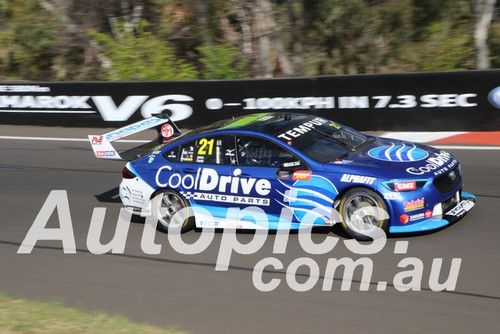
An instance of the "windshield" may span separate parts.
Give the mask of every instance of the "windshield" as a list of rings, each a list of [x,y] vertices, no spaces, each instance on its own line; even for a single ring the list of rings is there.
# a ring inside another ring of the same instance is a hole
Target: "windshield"
[[[280,133],[276,136],[287,144],[299,150],[312,159],[324,163],[330,162],[349,153],[354,151],[366,142],[367,137],[361,133],[328,120],[319,117],[307,120],[303,123]]]

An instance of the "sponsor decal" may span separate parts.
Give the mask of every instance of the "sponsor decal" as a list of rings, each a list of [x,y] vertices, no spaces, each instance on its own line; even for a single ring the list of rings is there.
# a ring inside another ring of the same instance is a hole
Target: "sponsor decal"
[[[277,137],[289,141],[295,138],[299,137],[304,134],[307,133],[315,128],[315,126],[320,126],[323,124],[330,122],[330,121],[323,119],[319,117],[317,117],[296,127],[292,129],[278,135]]]
[[[149,155],[148,158],[148,163],[152,163],[154,160],[156,156],[154,155]]]
[[[377,178],[358,175],[348,174],[343,174],[340,180],[341,182],[354,183],[358,183],[370,185],[376,180],[376,179]]]
[[[335,123],[336,122],[331,121],[330,123],[329,121],[329,125],[332,127],[337,128],[335,129],[340,129],[341,127],[340,125]]]
[[[473,201],[465,200],[461,202],[451,210],[446,213],[446,215],[449,215],[458,217],[463,215],[471,209],[475,204]]]
[[[292,175],[292,180],[303,181],[310,181],[311,177],[311,171],[299,170],[300,171],[295,171]]]
[[[131,190],[132,201],[139,204],[144,205],[146,204],[146,199],[145,199],[143,194],[140,190],[132,189]]]
[[[91,145],[100,145],[102,144],[103,136],[93,136],[91,140]]]
[[[425,218],[426,218],[427,213],[417,213],[419,214],[410,215],[404,214],[400,216],[400,221],[402,224],[406,224],[409,222],[411,222],[424,219]],[[432,217],[432,213],[431,211],[431,215]],[[430,210],[429,211],[430,213]]]
[[[418,148],[414,145],[408,146],[404,144],[400,144],[396,145],[393,143],[389,146],[382,146],[371,149],[368,153],[369,156],[378,160],[384,161],[397,162],[406,162],[417,161],[422,160],[428,157],[428,153],[425,150]]]
[[[425,213],[420,213],[412,215],[409,216],[409,220],[412,221],[420,220],[425,218]]]
[[[131,192],[129,188],[130,187],[122,187],[122,191],[120,195],[121,195],[122,199],[125,199],[130,201],[131,197]]]
[[[397,192],[389,192],[384,194],[384,199],[391,200],[401,200],[401,194]]]
[[[155,180],[157,185],[162,188],[166,187],[176,189],[181,187],[185,190],[210,191],[216,190],[220,193],[242,194],[247,195],[254,191],[259,195],[266,196],[271,192],[271,185],[270,181],[266,179],[246,178],[241,178],[237,176],[241,174],[241,169],[235,169],[232,175],[224,175],[220,176],[215,169],[209,168],[198,168],[195,174],[187,174],[171,173],[172,167],[167,165],[159,168],[156,174]]]
[[[139,205],[143,206],[146,205],[146,199],[142,191],[135,189],[131,189],[128,187],[122,187],[120,193],[122,200],[127,200],[132,203],[131,204]]]
[[[95,153],[96,157],[113,156],[117,155],[115,151],[95,151]]]
[[[425,210],[425,218],[428,219],[432,218],[432,212],[431,210],[427,210],[426,212]]]
[[[165,119],[153,117],[153,118],[146,119],[133,124],[122,128],[115,131],[110,132],[105,135],[107,140],[114,141],[121,138],[140,131],[150,128],[154,125],[164,123]]]
[[[417,188],[416,183],[416,181],[406,181],[402,182],[395,182],[394,185],[395,190],[400,191],[409,191],[414,190]]]
[[[299,166],[301,164],[300,161],[295,161],[291,162],[285,162],[283,165],[283,167],[288,168],[286,167],[290,167]]]
[[[403,201],[404,211],[412,211],[416,210],[421,209],[425,206],[425,202],[424,197],[421,198],[409,201]]]
[[[164,124],[161,129],[161,133],[164,138],[169,138],[174,135],[174,130],[172,126],[169,124]]]
[[[215,228],[219,226],[220,222],[221,221],[215,220],[202,220],[198,223],[200,226],[201,227],[210,227]]]
[[[227,203],[240,204],[252,205],[265,206],[270,206],[270,200],[267,198],[263,198],[243,196],[228,195],[222,194],[206,193],[196,192],[192,194],[188,194],[184,192],[180,192],[187,198],[196,200],[201,201],[210,201]]]
[[[500,86],[499,86],[490,91],[490,92],[488,95],[488,100],[492,106],[493,105],[495,107],[500,109]]]
[[[441,151],[438,153],[434,153],[434,157],[431,157],[426,160],[427,165],[419,167],[411,167],[406,169],[407,172],[414,175],[421,175],[443,167],[450,159],[452,155],[447,152]],[[445,172],[448,168],[452,168],[458,162],[454,159],[444,170]],[[440,173],[434,173],[437,174],[442,174]]]

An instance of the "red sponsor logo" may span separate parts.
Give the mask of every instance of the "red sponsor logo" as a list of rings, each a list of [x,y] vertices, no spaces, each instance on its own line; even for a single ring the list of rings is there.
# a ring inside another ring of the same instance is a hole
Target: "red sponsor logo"
[[[430,219],[432,216],[432,212],[431,210],[427,210],[425,213],[425,218]]]
[[[407,224],[409,222],[410,218],[408,215],[404,214],[400,216],[400,222],[403,224]]]
[[[409,191],[414,190],[417,188],[416,185],[416,181],[409,181],[405,182],[398,182],[394,183],[395,190],[400,191]]]
[[[115,156],[115,152],[113,151],[95,151],[95,155],[98,157],[111,156]]]
[[[307,171],[299,170],[297,171],[295,171],[292,175],[292,180],[301,180],[310,181],[311,175],[311,171]]]
[[[169,124],[164,124],[161,129],[161,133],[164,138],[169,138],[173,136],[174,132],[174,131],[173,127]]]
[[[91,140],[91,144],[102,144],[103,136],[93,136]]]
[[[405,201],[403,202],[404,210],[407,211],[411,211],[420,209],[424,207],[425,205],[425,201],[423,196],[422,198],[414,200],[409,201]]]

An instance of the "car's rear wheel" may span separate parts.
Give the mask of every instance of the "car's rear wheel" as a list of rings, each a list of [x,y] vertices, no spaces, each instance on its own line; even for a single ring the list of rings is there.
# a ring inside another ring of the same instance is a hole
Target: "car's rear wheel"
[[[378,194],[371,190],[364,188],[358,187],[348,190],[342,197],[338,206],[342,221],[342,225],[345,231],[351,236],[359,240],[372,240],[368,236],[378,227],[386,232],[388,231],[389,221],[388,209],[384,201]]]
[[[168,232],[169,227],[180,227],[181,234],[195,228],[195,220],[192,214],[189,202],[180,194],[172,190],[162,190],[152,199],[152,205],[153,217],[158,220],[158,229],[165,232]]]

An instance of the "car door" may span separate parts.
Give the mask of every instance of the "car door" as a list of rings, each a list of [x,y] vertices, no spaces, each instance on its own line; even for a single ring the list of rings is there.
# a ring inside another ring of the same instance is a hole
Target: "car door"
[[[193,207],[199,207],[206,210],[215,219],[211,220],[209,216],[205,219],[197,219],[197,226],[224,227],[219,225],[225,218],[227,214],[227,209],[231,206],[227,194],[231,178],[231,163],[232,161],[230,155],[226,154],[228,145],[234,145],[232,137],[225,135],[213,135],[200,137],[184,144],[180,145],[178,162],[175,165],[175,171],[180,177],[176,180],[171,181],[171,184],[178,187],[185,198],[189,200]]]
[[[306,163],[290,151],[266,138],[257,136],[243,135],[235,135],[237,165],[232,167],[232,174],[240,177],[239,194],[239,203],[242,208],[253,206],[262,209],[265,214],[264,221],[254,223],[259,226],[269,224],[269,228],[277,228],[283,208],[289,209],[290,195],[293,190],[293,184],[301,177],[307,181],[311,173]],[[288,217],[292,213],[291,218],[297,224],[297,219],[293,212],[289,212]],[[240,216],[240,220],[245,221],[251,219]]]

